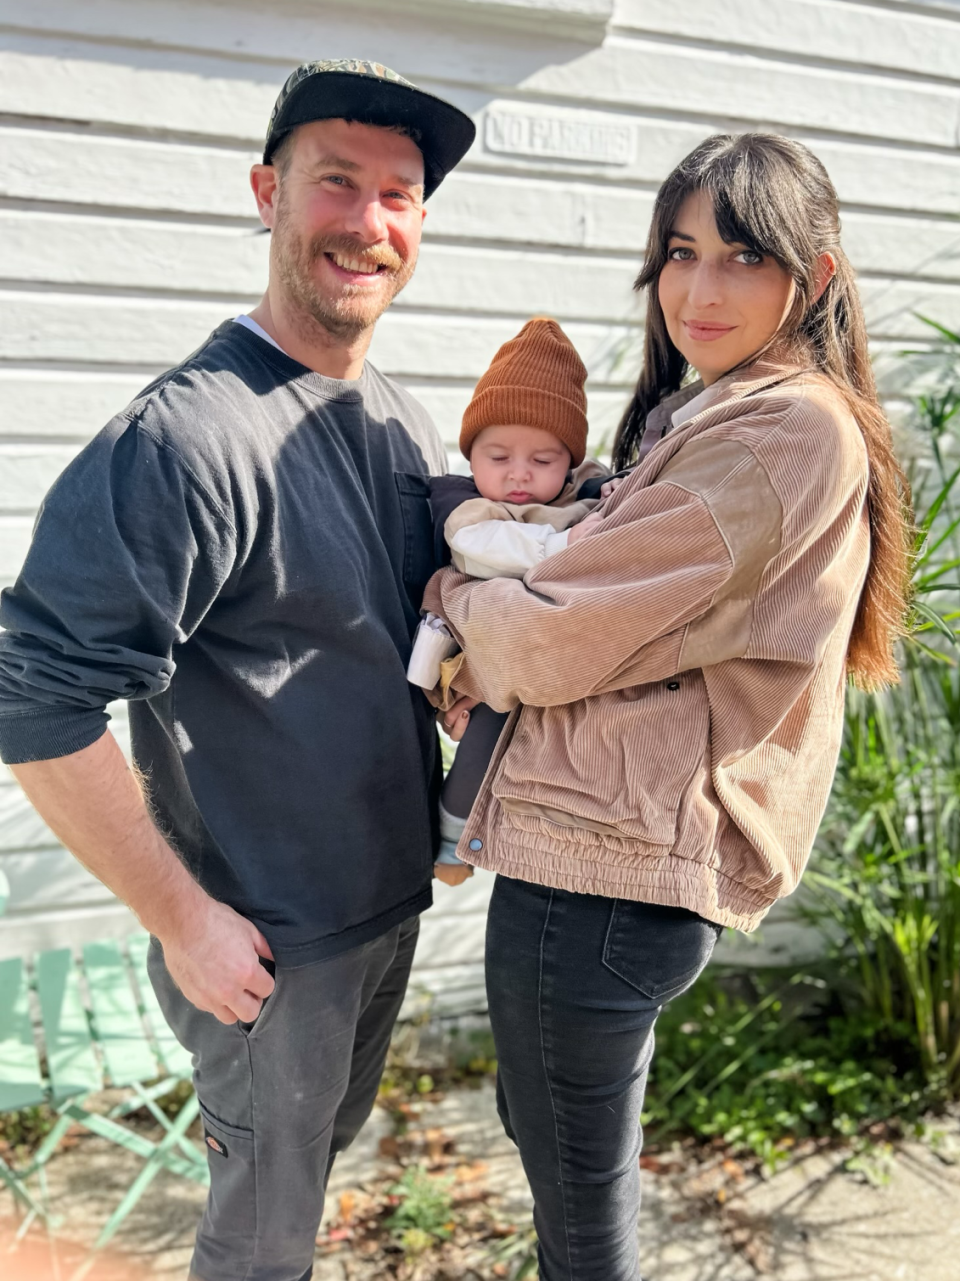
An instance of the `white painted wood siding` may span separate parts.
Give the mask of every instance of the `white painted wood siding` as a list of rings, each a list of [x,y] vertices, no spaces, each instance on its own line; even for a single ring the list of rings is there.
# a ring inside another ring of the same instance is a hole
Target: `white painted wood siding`
[[[381,60],[472,113],[479,135],[471,155],[432,199],[416,278],[379,327],[372,357],[427,404],[451,447],[473,383],[499,345],[532,313],[552,313],[565,325],[588,363],[592,442],[609,436],[627,395],[639,348],[641,317],[631,289],[656,187],[674,163],[704,136],[718,130],[775,129],[807,141],[826,163],[844,202],[845,243],[858,270],[875,343],[891,390],[896,384],[895,352],[926,339],[918,311],[960,327],[960,4],[955,0],[684,0],[399,0],[346,4],[306,0],[191,2],[184,0],[0,0],[0,586],[13,580],[26,548],[35,510],[49,484],[85,441],[150,378],[192,349],[223,318],[251,306],[263,285],[266,255],[247,181],[274,97],[289,69],[303,57],[367,56]],[[11,916],[0,927],[0,953],[129,928],[129,915],[71,861],[4,775],[0,779],[0,863],[15,886]],[[419,962],[421,981],[460,1002],[478,994],[486,882],[479,876],[465,891],[446,892],[426,919]]]

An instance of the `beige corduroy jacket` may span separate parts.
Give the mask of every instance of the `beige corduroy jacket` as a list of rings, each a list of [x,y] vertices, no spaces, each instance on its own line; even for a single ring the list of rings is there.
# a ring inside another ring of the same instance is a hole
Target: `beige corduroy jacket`
[[[866,452],[859,428],[830,382],[813,372],[762,362],[722,379],[673,414],[673,427],[603,506],[601,528],[537,566],[523,579],[470,580],[448,568],[430,580],[425,605],[448,621],[466,651],[450,661],[453,688],[502,710],[513,709],[457,851],[463,860],[512,877],[568,890],[685,907],[723,925],[753,931],[775,900],[795,889],[806,864],[834,774],[842,734],[846,650],[869,559]]]

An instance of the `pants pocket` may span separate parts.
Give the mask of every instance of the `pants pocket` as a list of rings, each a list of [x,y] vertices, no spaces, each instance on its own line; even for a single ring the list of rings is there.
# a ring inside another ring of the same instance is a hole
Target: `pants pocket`
[[[274,961],[261,957],[260,964],[273,977],[275,986],[272,993],[262,1000],[260,1011],[252,1022],[246,1023],[238,1020],[236,1025],[247,1037],[261,1032],[268,1018],[268,1011],[273,1011],[277,1008],[281,974]]]
[[[250,1250],[254,1246],[257,1217],[256,1164],[255,1142],[253,1130],[225,1123],[205,1106],[201,1099],[200,1106],[211,1184],[204,1225],[198,1240],[198,1248],[203,1240],[233,1240],[238,1244],[246,1240]]]
[[[663,1004],[674,998],[690,987],[708,963],[722,927],[686,909],[617,899],[613,903],[602,956],[604,966],[650,1000]]]

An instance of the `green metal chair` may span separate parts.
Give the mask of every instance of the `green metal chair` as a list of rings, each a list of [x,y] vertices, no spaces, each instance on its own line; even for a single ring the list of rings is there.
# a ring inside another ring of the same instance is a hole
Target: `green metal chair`
[[[0,1114],[48,1103],[56,1112],[57,1120],[26,1166],[16,1169],[0,1157],[0,1183],[7,1185],[23,1214],[18,1239],[37,1219],[53,1232],[59,1223],[48,1202],[45,1168],[71,1127],[78,1125],[144,1158],[144,1164],[101,1230],[93,1247],[96,1251],[112,1238],[161,1168],[202,1184],[209,1182],[206,1157],[185,1135],[200,1110],[194,1094],[171,1122],[157,1102],[191,1076],[191,1058],[168,1031],[146,971],[147,935],[138,933],[122,943],[112,940],[86,944],[79,957],[69,948],[41,951],[28,962],[20,958],[0,961]],[[123,1121],[140,1108],[146,1108],[163,1128],[163,1136],[155,1143]],[[107,1085],[130,1088],[132,1095],[103,1113],[87,1105]],[[10,888],[0,871],[0,916],[6,908]],[[39,1029],[33,1016],[33,995],[40,1011]]]

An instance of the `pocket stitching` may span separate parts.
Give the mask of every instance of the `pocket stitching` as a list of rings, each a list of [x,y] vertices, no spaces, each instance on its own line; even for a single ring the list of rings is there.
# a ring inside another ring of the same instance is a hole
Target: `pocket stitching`
[[[228,1136],[253,1143],[255,1137],[253,1129],[232,1125],[223,1121],[209,1110],[198,1097],[199,1110],[204,1121],[215,1128],[220,1130]]]
[[[611,939],[618,912],[622,905],[621,900],[615,900],[604,942],[604,948],[601,963],[612,973],[648,999],[661,1003],[668,999],[667,994],[675,989],[679,990],[698,976],[706,968],[713,950],[702,964],[695,965],[669,983],[642,987],[615,966],[608,958],[611,946]],[[711,926],[715,923],[704,921]]]
[[[412,511],[408,517],[409,504],[404,502],[404,498],[420,500],[426,504],[426,514],[430,529],[429,552],[431,563],[431,573],[434,566],[433,557],[433,525],[429,501],[430,490],[426,478],[415,473],[394,472],[395,481],[398,494],[401,520],[404,533],[402,578],[407,585],[419,589],[421,585],[416,570],[416,530],[414,525],[415,517]]]

